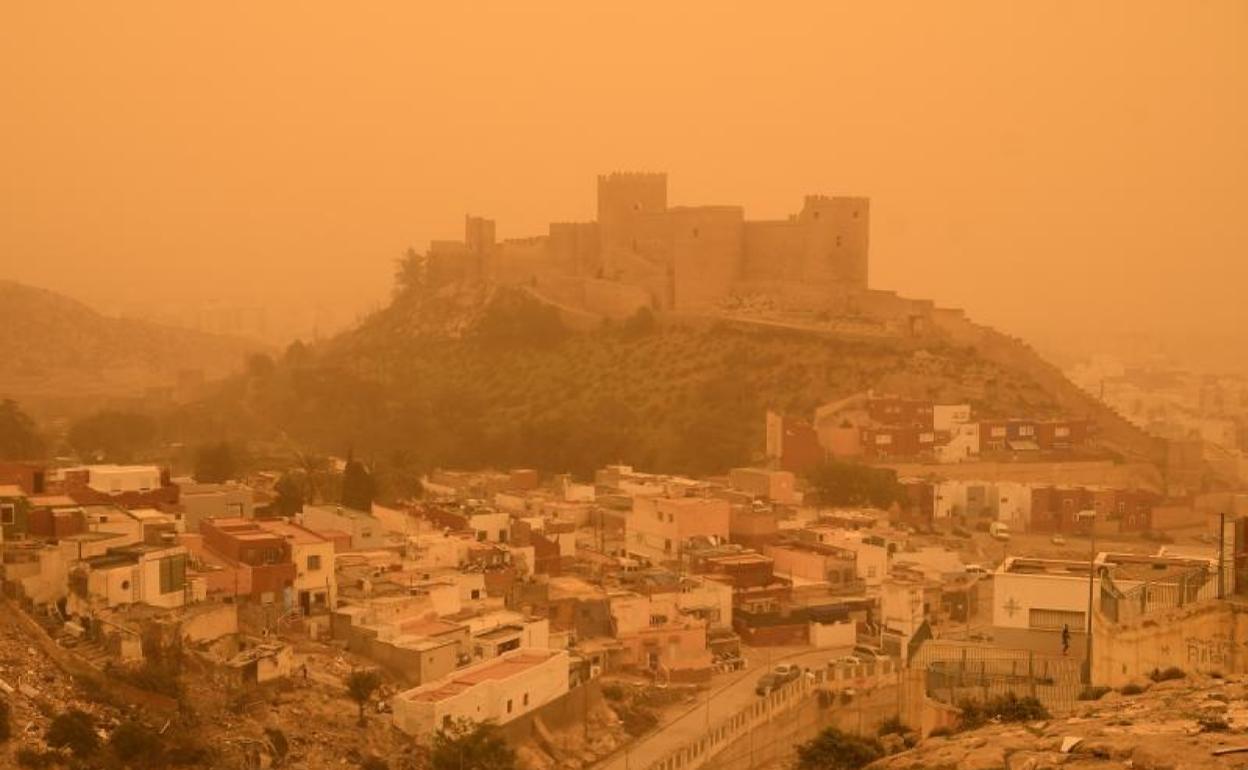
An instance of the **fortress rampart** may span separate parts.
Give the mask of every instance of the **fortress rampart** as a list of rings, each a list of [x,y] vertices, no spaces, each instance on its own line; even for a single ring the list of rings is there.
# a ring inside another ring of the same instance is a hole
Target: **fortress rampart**
[[[456,281],[493,281],[558,295],[561,302],[580,297],[599,302],[584,309],[611,315],[634,312],[643,305],[659,311],[711,311],[732,295],[768,290],[785,293],[813,310],[845,310],[846,297],[867,292],[868,262],[869,200],[861,197],[807,196],[799,212],[782,221],[748,221],[740,206],[668,206],[666,174],[613,173],[597,178],[597,221],[551,223],[547,235],[496,241],[494,221],[468,215],[463,241],[432,241],[429,251],[429,274],[435,284]],[[579,281],[592,282],[579,289],[572,285]]]

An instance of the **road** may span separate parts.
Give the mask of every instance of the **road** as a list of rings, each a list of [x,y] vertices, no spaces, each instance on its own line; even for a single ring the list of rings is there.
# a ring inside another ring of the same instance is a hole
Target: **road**
[[[648,735],[627,744],[595,765],[596,770],[640,770],[676,748],[701,736],[709,725],[714,725],[739,711],[757,698],[754,691],[758,678],[773,665],[783,662],[812,668],[823,667],[828,661],[849,653],[847,649],[802,649],[782,648],[769,651],[764,647],[744,651],[748,664],[747,670],[735,674],[731,681],[714,688],[693,707]]]

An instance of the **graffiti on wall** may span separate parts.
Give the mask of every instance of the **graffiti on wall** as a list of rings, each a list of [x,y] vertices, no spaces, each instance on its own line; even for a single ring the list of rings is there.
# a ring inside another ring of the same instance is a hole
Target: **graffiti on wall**
[[[1219,634],[1209,638],[1188,637],[1184,640],[1187,664],[1195,666],[1212,667],[1231,667],[1234,662],[1234,643],[1229,636]]]

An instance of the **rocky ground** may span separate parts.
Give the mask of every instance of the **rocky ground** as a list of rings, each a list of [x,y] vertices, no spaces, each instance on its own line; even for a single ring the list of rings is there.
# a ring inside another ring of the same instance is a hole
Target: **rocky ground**
[[[1016,770],[1128,768],[1135,770],[1189,770],[1248,767],[1248,677],[1209,678],[1192,677],[1153,684],[1142,693],[1128,696],[1112,691],[1099,700],[1083,703],[1069,716],[1023,724],[995,724],[945,737],[928,737],[914,748],[891,755],[869,766],[874,770]]]

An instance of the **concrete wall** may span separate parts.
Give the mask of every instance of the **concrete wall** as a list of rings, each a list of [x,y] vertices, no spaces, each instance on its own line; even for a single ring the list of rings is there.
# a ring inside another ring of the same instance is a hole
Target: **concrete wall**
[[[1128,624],[1116,625],[1098,613],[1094,618],[1093,663],[1093,680],[1095,684],[1116,687],[1147,676],[1149,672],[1174,666],[1188,672],[1235,674],[1248,673],[1248,606],[1236,601],[1211,601],[1151,615]]]

